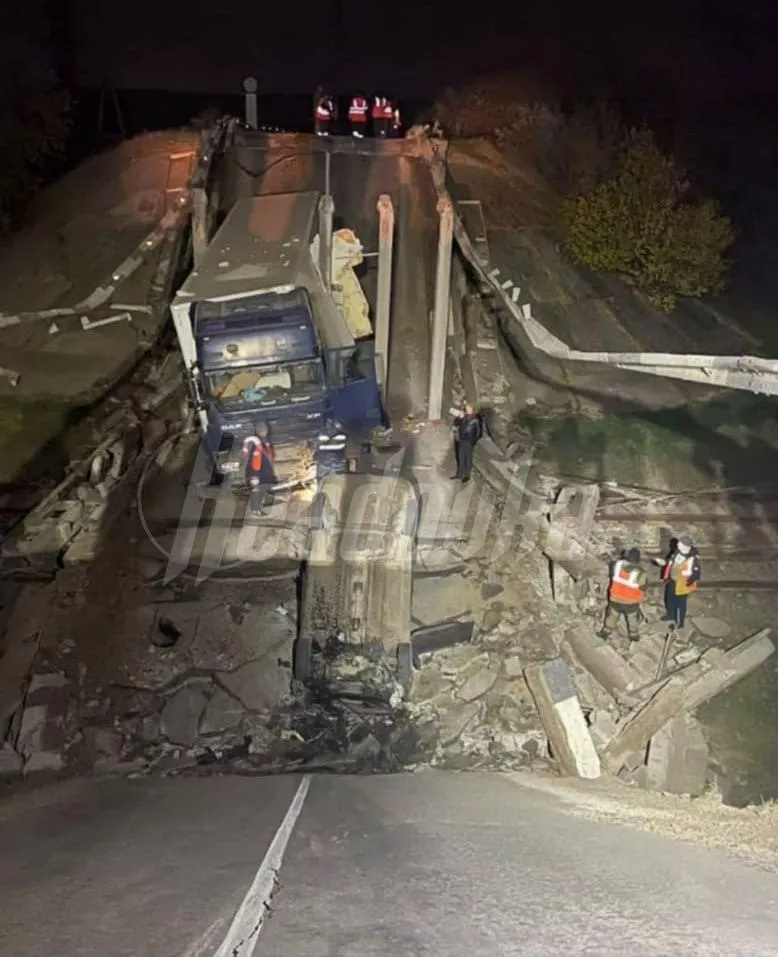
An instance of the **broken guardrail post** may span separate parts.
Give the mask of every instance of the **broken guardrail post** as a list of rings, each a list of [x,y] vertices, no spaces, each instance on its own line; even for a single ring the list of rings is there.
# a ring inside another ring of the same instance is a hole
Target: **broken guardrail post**
[[[377,207],[379,218],[378,269],[375,334],[375,349],[378,368],[379,382],[384,400],[386,400],[388,377],[390,323],[391,307],[391,284],[394,229],[394,211],[391,197],[385,193],[378,198]]]
[[[454,215],[453,205],[449,197],[441,197],[438,202],[437,209],[439,216],[439,232],[435,294],[431,342],[431,351],[429,385],[428,418],[433,421],[441,419],[448,328],[453,239]]]

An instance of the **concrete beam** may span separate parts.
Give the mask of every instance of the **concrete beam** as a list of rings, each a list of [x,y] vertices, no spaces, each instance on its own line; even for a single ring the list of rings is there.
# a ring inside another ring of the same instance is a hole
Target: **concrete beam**
[[[649,701],[631,713],[619,727],[619,730],[602,753],[602,767],[614,775],[622,768],[631,754],[645,749],[652,737],[656,734],[683,708],[685,699],[685,686],[682,680],[674,677],[669,679]]]
[[[318,209],[319,217],[319,261],[320,273],[327,288],[331,289],[332,271],[332,245],[334,210],[334,203],[331,195],[326,194],[321,196]]]
[[[208,202],[206,190],[200,187],[192,189],[192,230],[193,260],[194,270],[201,267],[207,250],[209,238],[208,233]]]
[[[766,661],[775,651],[775,646],[770,638],[771,628],[765,628],[732,648],[722,655],[715,655],[715,667],[687,684],[685,696],[685,708],[691,712],[715,696],[726,690],[746,676]],[[708,663],[710,651],[701,657],[701,663]]]
[[[388,377],[391,300],[391,287],[394,229],[395,224],[393,204],[389,195],[383,194],[378,198],[377,207],[379,217],[378,274],[375,331],[375,347],[379,378],[383,397],[386,402]]]
[[[454,219],[453,205],[449,197],[443,197],[438,201],[437,208],[439,216],[439,231],[436,278],[431,344],[428,417],[432,421],[440,420],[442,413],[443,393],[449,313]]]
[[[637,704],[635,693],[646,682],[611,645],[590,632],[584,627],[570,629],[566,636],[567,643],[576,659],[617,702],[628,704]]]
[[[576,691],[566,664],[560,658],[552,661],[526,667],[524,676],[539,713],[555,759],[565,774],[587,779],[597,779],[601,773],[600,761],[584,717]]]

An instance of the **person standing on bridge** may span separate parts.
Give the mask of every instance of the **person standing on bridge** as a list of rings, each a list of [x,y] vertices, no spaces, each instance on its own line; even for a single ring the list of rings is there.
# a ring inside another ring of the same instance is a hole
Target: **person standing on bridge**
[[[265,503],[276,480],[274,465],[275,455],[271,439],[269,426],[263,422],[256,422],[254,432],[245,439],[243,445],[243,453],[246,481],[249,487],[251,514],[261,515]]]
[[[371,113],[373,132],[376,137],[382,138],[387,136],[389,125],[391,118],[391,105],[385,97],[379,96],[374,97]]]
[[[316,101],[314,112],[314,128],[317,136],[326,136],[330,134],[334,112],[334,108],[332,99],[328,94],[322,93]]]
[[[363,138],[366,132],[369,107],[367,99],[360,94],[352,98],[348,113],[348,117],[351,129],[352,136],[356,138]]]
[[[465,403],[461,409],[454,409],[450,410],[454,420],[454,441],[457,470],[454,478],[463,482],[469,482],[471,475],[474,450],[477,443],[483,435],[483,424],[482,419],[471,404]]]
[[[601,638],[608,638],[618,623],[620,617],[624,618],[629,640],[634,642],[639,639],[638,623],[642,617],[642,604],[646,597],[646,575],[641,566],[641,552],[636,548],[630,548],[612,565],[608,594],[608,602],[603,627],[599,634]]]
[[[396,103],[393,106],[393,112],[391,128],[393,137],[399,137],[401,128],[401,115],[399,107]]]
[[[698,551],[694,546],[692,538],[687,535],[682,535],[675,541],[666,559],[655,559],[656,564],[662,567],[662,577],[665,582],[665,603],[666,613],[663,619],[679,629],[684,629],[687,611],[688,595],[697,590],[701,575],[701,565]]]

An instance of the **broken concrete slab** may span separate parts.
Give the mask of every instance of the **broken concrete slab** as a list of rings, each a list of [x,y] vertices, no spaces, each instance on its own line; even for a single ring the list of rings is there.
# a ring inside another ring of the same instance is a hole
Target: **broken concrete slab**
[[[636,702],[635,691],[647,682],[642,675],[636,670],[608,643],[583,627],[576,627],[566,632],[566,642],[577,660],[615,700],[628,704]]]
[[[66,675],[60,672],[47,672],[45,673],[37,673],[32,676],[30,682],[27,692],[27,701],[31,700],[37,693],[46,689],[55,689],[64,688],[68,683],[68,679]]]
[[[244,707],[233,697],[221,688],[217,688],[208,703],[200,723],[200,733],[205,735],[219,733],[233,728],[239,724],[245,712]]]
[[[591,559],[587,546],[600,497],[599,485],[567,485],[561,489],[549,512],[543,551],[552,561],[560,564],[575,578],[573,566]]]
[[[602,767],[610,773],[616,774],[623,766],[628,755],[643,750],[654,735],[683,708],[685,697],[685,683],[680,679],[676,677],[667,680],[657,692],[644,704],[636,709],[620,724],[617,732],[602,753]]]
[[[37,751],[30,754],[24,765],[24,774],[46,771],[59,771],[63,769],[65,764],[64,755],[58,751]]]
[[[711,616],[702,616],[689,619],[691,623],[697,631],[705,637],[712,639],[722,639],[728,637],[731,633],[731,627],[729,623],[723,619]]]
[[[262,712],[271,710],[279,705],[290,690],[291,677],[288,671],[278,665],[277,661],[266,658],[248,663],[234,672],[220,672],[217,677],[219,682],[250,711]]]
[[[440,713],[437,724],[438,737],[441,745],[448,746],[459,739],[474,723],[481,710],[479,702],[470,702],[461,707],[457,707]]]
[[[416,577],[413,582],[412,601],[412,616],[423,625],[432,625],[443,620],[451,620],[468,616],[472,610],[479,607],[482,602],[479,585],[459,573],[453,575]]]
[[[2,668],[0,672],[0,737],[5,737],[12,717],[22,704],[28,676],[36,656],[42,631],[46,622],[49,598],[53,586],[28,585],[22,588],[14,603],[2,641]]]
[[[16,745],[18,752],[26,756],[43,748],[43,738],[47,721],[47,709],[45,705],[34,705],[25,708],[22,715],[21,723]]]
[[[601,765],[588,728],[567,666],[561,658],[548,662],[530,666],[525,669],[524,676],[537,708],[555,759],[564,773],[588,779],[598,778],[601,773]]]
[[[84,729],[84,737],[89,750],[96,756],[117,759],[121,752],[123,744],[123,735],[113,728],[99,727],[89,727]]]
[[[162,711],[160,721],[161,732],[173,743],[186,747],[191,747],[195,742],[198,736],[200,720],[208,702],[208,695],[203,685],[189,684],[182,687],[168,700]]]
[[[638,777],[638,782],[646,789],[681,795],[685,794],[697,796],[703,793],[707,784],[709,748],[701,727],[695,719],[687,714],[679,714],[650,739],[647,760]]]
[[[485,695],[496,683],[498,676],[498,671],[487,654],[474,660],[471,667],[461,676],[463,680],[455,692],[455,696],[464,701],[471,702]]]
[[[13,748],[8,742],[3,742],[0,746],[0,777],[7,777],[19,775],[21,773],[23,765],[23,759]]]

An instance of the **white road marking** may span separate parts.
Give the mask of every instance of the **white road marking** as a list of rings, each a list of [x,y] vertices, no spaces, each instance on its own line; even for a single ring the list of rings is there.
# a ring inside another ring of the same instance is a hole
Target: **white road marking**
[[[302,780],[288,809],[261,863],[253,881],[235,916],[228,932],[214,957],[251,957],[255,948],[261,932],[289,840],[301,812],[310,787],[311,777],[307,774]]]

